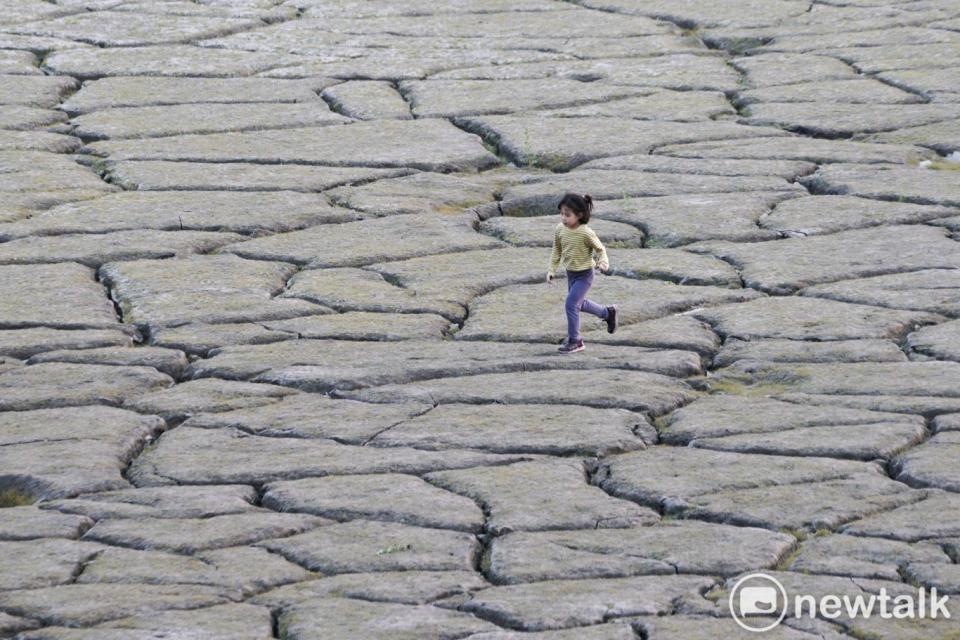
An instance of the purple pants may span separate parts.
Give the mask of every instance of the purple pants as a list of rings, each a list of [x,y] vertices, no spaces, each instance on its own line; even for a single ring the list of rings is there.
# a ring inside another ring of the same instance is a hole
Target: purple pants
[[[593,269],[581,271],[573,271],[567,270],[568,290],[565,306],[568,330],[568,341],[573,342],[580,340],[580,310],[584,311],[603,319],[607,319],[607,308],[586,299],[587,294],[593,282],[594,273]]]

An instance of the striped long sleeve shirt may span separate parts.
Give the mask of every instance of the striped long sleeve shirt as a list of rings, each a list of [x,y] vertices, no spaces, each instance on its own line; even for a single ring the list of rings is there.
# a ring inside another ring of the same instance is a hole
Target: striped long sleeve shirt
[[[591,269],[596,266],[605,272],[609,266],[609,261],[605,248],[594,231],[587,224],[582,224],[571,230],[559,222],[555,230],[553,247],[548,274],[553,276],[561,264],[567,269],[573,271],[581,271]]]

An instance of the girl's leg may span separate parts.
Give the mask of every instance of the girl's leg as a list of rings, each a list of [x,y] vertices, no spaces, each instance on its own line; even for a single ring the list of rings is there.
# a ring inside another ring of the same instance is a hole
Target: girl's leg
[[[606,319],[608,311],[606,306],[603,306],[589,300],[584,300],[581,306],[581,310],[596,316],[602,319]]]
[[[565,312],[567,317],[568,331],[568,342],[575,342],[581,339],[579,331],[580,327],[580,320],[579,316],[581,308],[584,308],[584,304],[593,279],[593,270],[581,272],[568,272],[568,294],[565,305]],[[606,311],[603,307],[590,303],[595,308],[599,308],[605,316]],[[588,309],[587,311],[596,315],[595,310]]]

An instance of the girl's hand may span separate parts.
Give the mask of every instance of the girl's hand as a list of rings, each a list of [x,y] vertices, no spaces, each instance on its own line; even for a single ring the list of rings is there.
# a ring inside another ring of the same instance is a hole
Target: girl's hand
[[[555,284],[554,283],[554,276],[551,274],[547,274],[546,278],[546,282],[551,285]]]

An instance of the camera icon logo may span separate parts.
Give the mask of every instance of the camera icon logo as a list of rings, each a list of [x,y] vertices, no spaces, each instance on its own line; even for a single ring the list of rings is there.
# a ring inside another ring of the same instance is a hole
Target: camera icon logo
[[[773,629],[783,621],[787,612],[787,593],[781,583],[773,577],[763,573],[753,573],[740,578],[735,584],[729,595],[729,607],[734,620],[743,628],[752,632],[763,632]],[[773,623],[769,621],[774,616]]]

